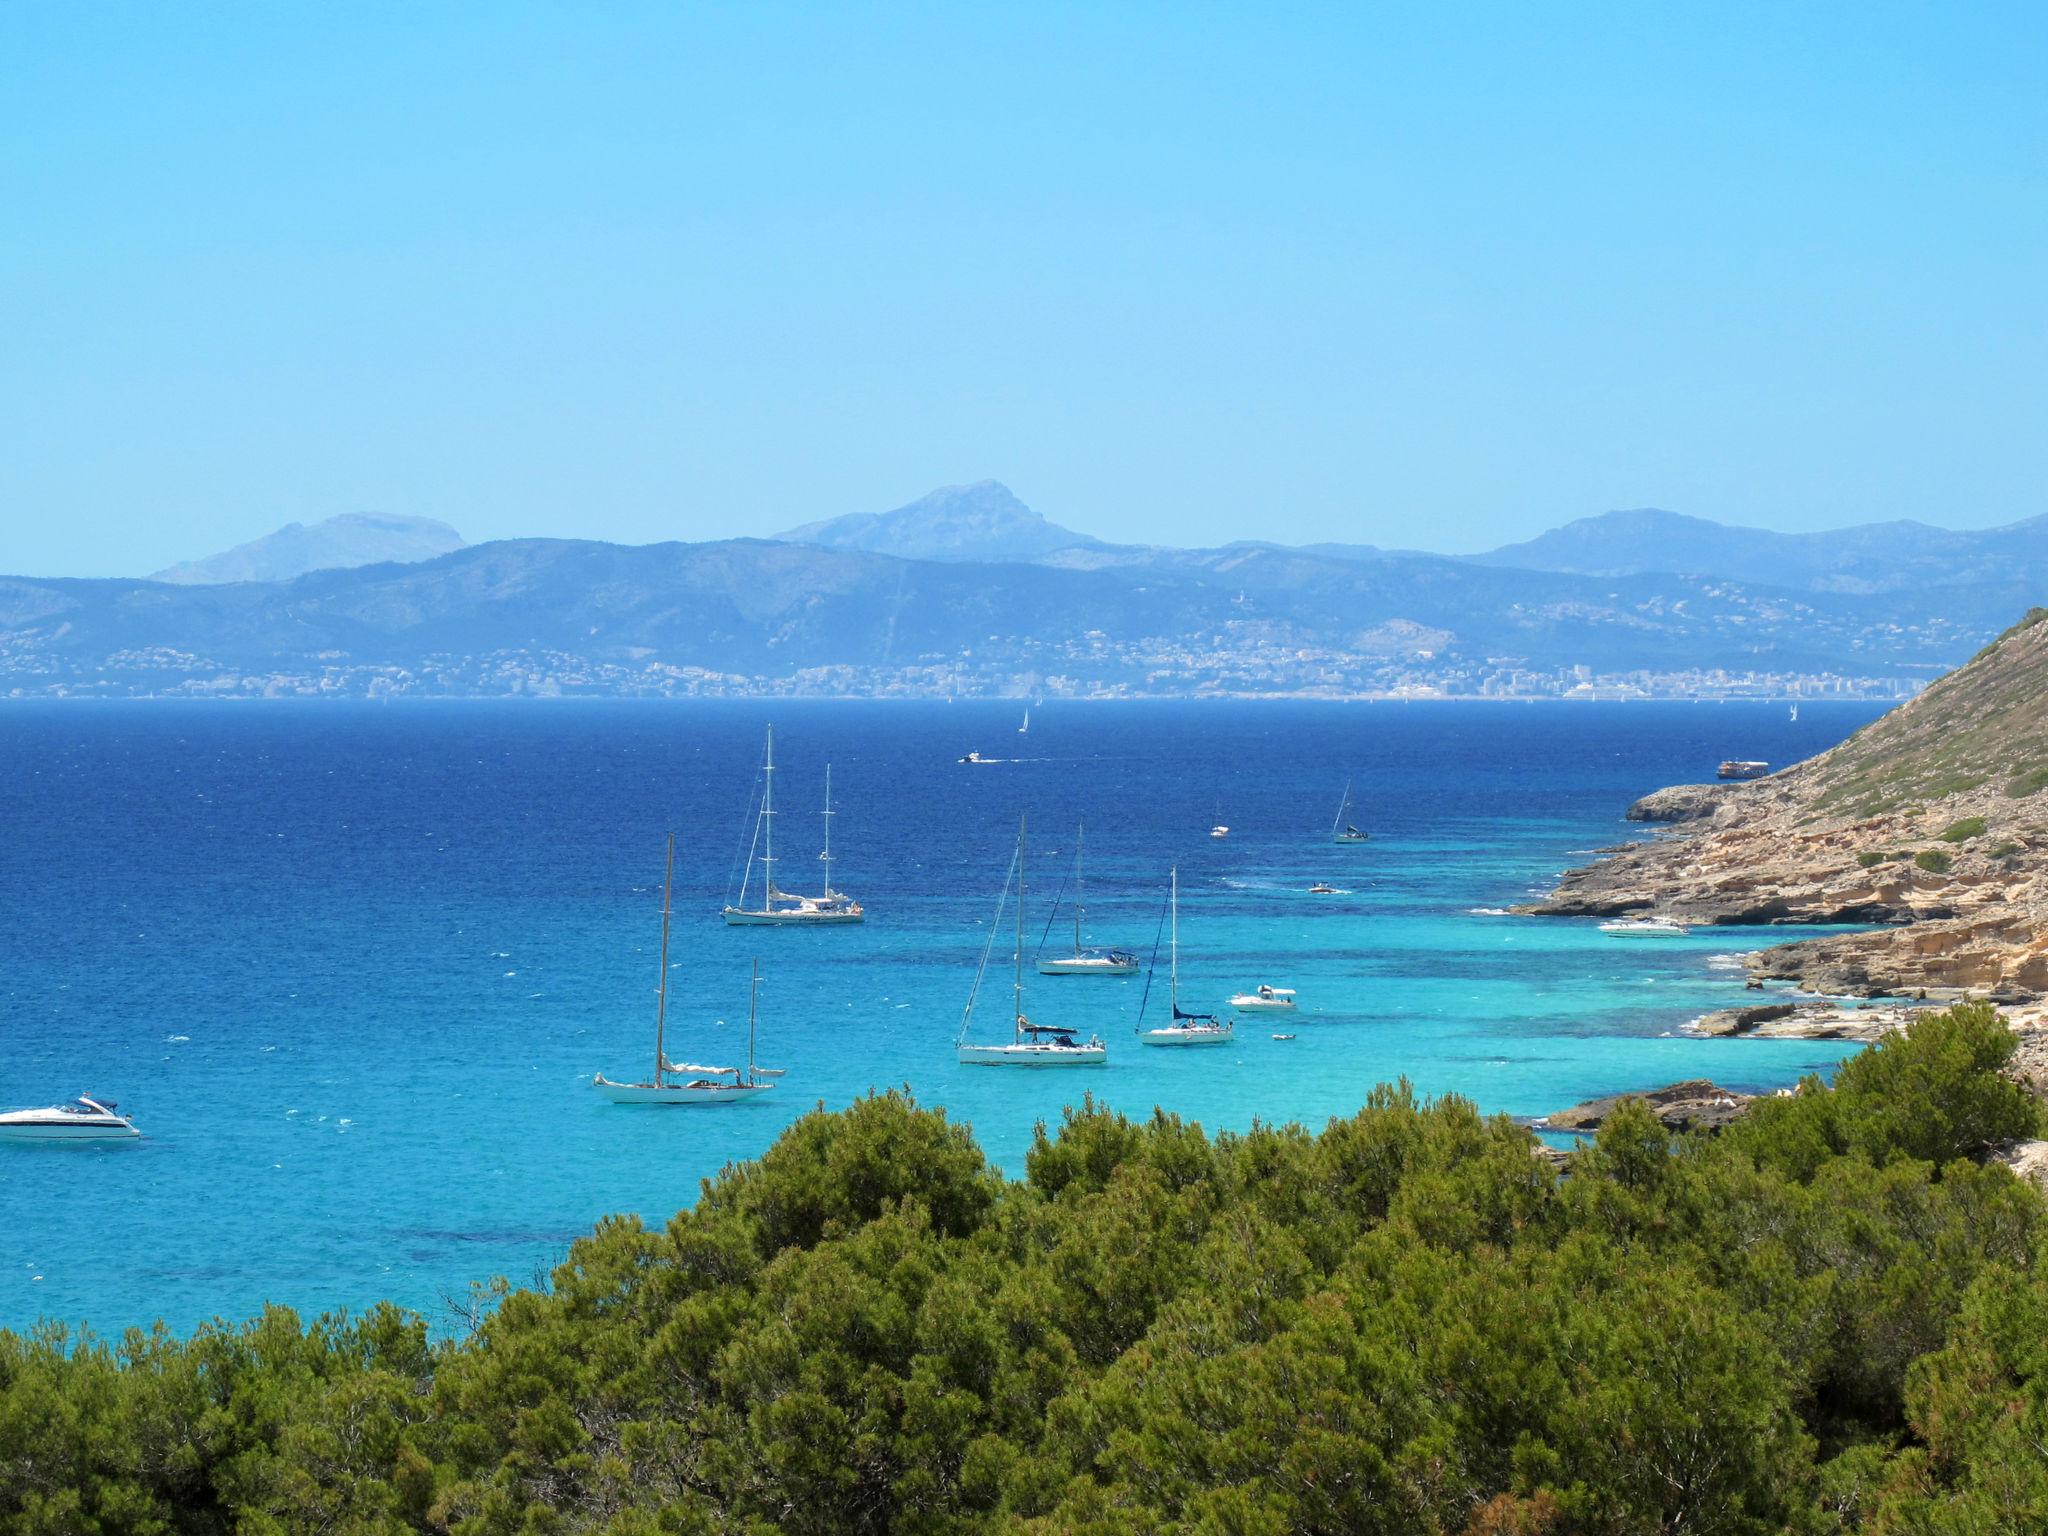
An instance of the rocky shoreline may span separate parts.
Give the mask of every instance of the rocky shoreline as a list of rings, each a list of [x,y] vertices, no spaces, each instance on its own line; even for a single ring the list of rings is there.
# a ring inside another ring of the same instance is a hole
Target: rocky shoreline
[[[1588,918],[1655,915],[1689,925],[1852,926],[1859,930],[1773,944],[1743,957],[1750,984],[1787,983],[1800,995],[1719,1010],[1691,1022],[1690,1032],[1717,1038],[1878,1039],[1923,1007],[1974,996],[1999,1006],[2022,1037],[2014,1069],[2040,1089],[2048,1085],[2048,609],[2037,609],[1970,662],[1827,753],[1762,779],[1673,786],[1645,796],[1626,809],[1627,820],[1661,828],[1657,836],[1607,849],[1594,862],[1566,872],[1549,896],[1511,909],[1522,915]]]

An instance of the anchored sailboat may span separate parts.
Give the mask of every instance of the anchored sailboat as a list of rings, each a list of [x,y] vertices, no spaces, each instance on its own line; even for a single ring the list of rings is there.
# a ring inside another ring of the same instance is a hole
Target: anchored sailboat
[[[1219,1019],[1216,1015],[1187,1013],[1178,1008],[1178,883],[1176,866],[1170,873],[1169,911],[1171,918],[1170,961],[1170,999],[1171,1017],[1168,1023],[1149,1030],[1144,1028],[1145,1003],[1142,999],[1137,1031],[1141,1043],[1151,1046],[1193,1046],[1226,1044],[1234,1039],[1234,1020]],[[1156,969],[1156,937],[1153,962]]]
[[[1107,1051],[1098,1035],[1081,1042],[1071,1027],[1032,1023],[1024,1011],[1023,953],[1024,935],[1024,874],[1026,819],[1021,817],[1017,845],[972,990],[966,1004],[956,1042],[956,1057],[961,1064],[1061,1067],[1106,1064]],[[967,1041],[973,1012],[1011,884],[1017,886],[1016,925],[1013,955],[1013,1039],[1008,1043],[977,1044]]]
[[[864,909],[858,901],[832,887],[831,829],[834,812],[831,804],[829,764],[826,769],[825,828],[824,849],[820,856],[825,865],[824,894],[814,897],[796,895],[777,888],[775,877],[773,783],[773,726],[768,728],[764,757],[762,799],[737,902],[724,908],[722,916],[728,925],[844,925],[864,922]],[[761,906],[747,906],[747,896],[756,862],[763,866]]]
[[[1361,844],[1369,841],[1369,834],[1359,828],[1349,820],[1352,806],[1352,782],[1348,780],[1332,829],[1332,842],[1339,844]]]
[[[664,889],[654,1068],[651,1081],[636,1083],[613,1082],[600,1073],[593,1076],[593,1085],[610,1102],[624,1104],[698,1105],[736,1102],[768,1091],[776,1085],[757,1073],[754,1063],[755,1039],[755,1011],[750,1002],[748,1054],[746,1068],[670,1062],[665,1053],[665,1007],[675,838],[669,834]],[[754,997],[758,997],[759,961],[754,962]]]
[[[1037,969],[1041,975],[1092,975],[1117,977],[1135,975],[1139,969],[1136,955],[1126,950],[1115,948],[1083,948],[1084,903],[1082,878],[1083,862],[1083,830],[1077,825],[1074,918],[1074,947],[1072,955],[1039,960]]]

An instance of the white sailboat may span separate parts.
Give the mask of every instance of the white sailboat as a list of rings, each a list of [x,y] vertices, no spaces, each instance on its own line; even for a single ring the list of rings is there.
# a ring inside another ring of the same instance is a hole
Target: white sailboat
[[[614,1082],[600,1073],[593,1076],[593,1086],[611,1103],[698,1106],[737,1102],[766,1092],[775,1087],[754,1066],[756,1015],[754,1003],[750,1002],[748,1057],[746,1068],[670,1062],[665,1053],[665,1007],[675,838],[669,834],[664,889],[653,1080],[637,1083]],[[754,998],[758,997],[759,961],[754,962]]]
[[[1139,969],[1137,957],[1129,951],[1117,948],[1083,948],[1084,897],[1083,892],[1083,829],[1077,825],[1074,918],[1074,949],[1071,955],[1039,960],[1037,968],[1041,975],[1089,975],[1119,977],[1135,975]]]
[[[829,764],[826,769],[825,828],[824,849],[820,856],[825,865],[824,894],[814,897],[796,895],[777,888],[775,877],[773,783],[773,726],[768,728],[764,754],[762,799],[738,900],[722,909],[727,925],[783,925],[816,926],[856,924],[864,921],[864,909],[858,901],[832,887],[831,829],[834,812],[831,805]],[[747,906],[747,895],[757,861],[763,867],[761,906]]]
[[[1789,706],[1789,719],[1791,723],[1796,723],[1799,717],[1798,704],[1795,702]]]
[[[1024,1012],[1023,952],[1024,934],[1024,876],[1026,819],[1021,817],[1017,845],[984,951],[956,1038],[956,1057],[960,1064],[1013,1066],[1039,1068],[1104,1065],[1107,1058],[1106,1045],[1094,1034],[1083,1044],[1072,1027],[1036,1024]],[[1011,884],[1017,888],[1015,941],[1013,955],[1013,1036],[1011,1042],[983,1044],[968,1041],[973,1012]]]
[[[1352,802],[1352,782],[1348,780],[1332,829],[1332,843],[1348,845],[1363,844],[1369,840],[1369,834],[1360,829],[1349,820]]]
[[[1228,1044],[1234,1039],[1234,1020],[1220,1019],[1213,1015],[1186,1013],[1178,1008],[1178,888],[1177,866],[1170,873],[1169,908],[1171,919],[1170,960],[1170,1022],[1147,1030],[1144,1026],[1144,1003],[1142,999],[1137,1031],[1141,1043],[1150,1046],[1198,1046]]]
[[[1023,716],[1022,722],[1018,729],[1018,734],[1027,734],[1030,726],[1030,713],[1028,705]]]
[[[0,1141],[75,1142],[129,1141],[141,1134],[129,1119],[120,1115],[116,1104],[81,1095],[74,1103],[0,1113]]]

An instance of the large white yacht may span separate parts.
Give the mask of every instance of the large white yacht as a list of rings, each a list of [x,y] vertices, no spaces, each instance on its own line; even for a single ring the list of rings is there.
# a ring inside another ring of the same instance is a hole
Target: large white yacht
[[[0,1113],[0,1140],[51,1142],[124,1141],[141,1135],[131,1121],[118,1113],[116,1104],[82,1095],[75,1103]]]
[[[722,909],[727,925],[786,925],[819,926],[864,923],[864,909],[856,899],[833,888],[831,834],[833,811],[831,803],[830,765],[825,769],[824,844],[820,859],[824,866],[824,889],[820,896],[803,896],[781,890],[776,883],[776,857],[774,853],[773,758],[773,726],[767,732],[763,767],[762,796],[738,900]],[[762,867],[762,891],[759,907],[748,906],[748,895],[756,862]]]
[[[592,1084],[607,1101],[617,1104],[699,1106],[738,1102],[771,1091],[780,1072],[766,1073],[754,1066],[759,970],[755,961],[750,1009],[747,1064],[743,1067],[671,1062],[665,1052],[665,1009],[675,838],[669,834],[665,876],[654,1063],[651,1080],[632,1083],[614,1081],[595,1073]]]

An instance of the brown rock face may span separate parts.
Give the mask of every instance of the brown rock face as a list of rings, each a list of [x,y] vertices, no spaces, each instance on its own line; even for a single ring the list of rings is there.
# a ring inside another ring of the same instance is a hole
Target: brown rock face
[[[1673,832],[1567,873],[1551,896],[1517,910],[1540,915],[1601,916],[1652,911],[1694,924],[1878,924],[1880,930],[1777,946],[1751,958],[1752,973],[1831,993],[1859,994],[1967,991],[2013,1001],[2048,994],[2048,610],[2038,610],[1970,662],[1826,754],[1762,780],[1664,789],[1629,808],[1630,819],[1677,824]]]
[[[1644,1093],[1619,1095],[1593,1100],[1553,1113],[1535,1124],[1553,1131],[1594,1131],[1628,1098],[1642,1099],[1661,1122],[1674,1130],[1700,1129],[1717,1130],[1741,1116],[1754,1097],[1722,1088],[1708,1080],[1689,1080]]]

